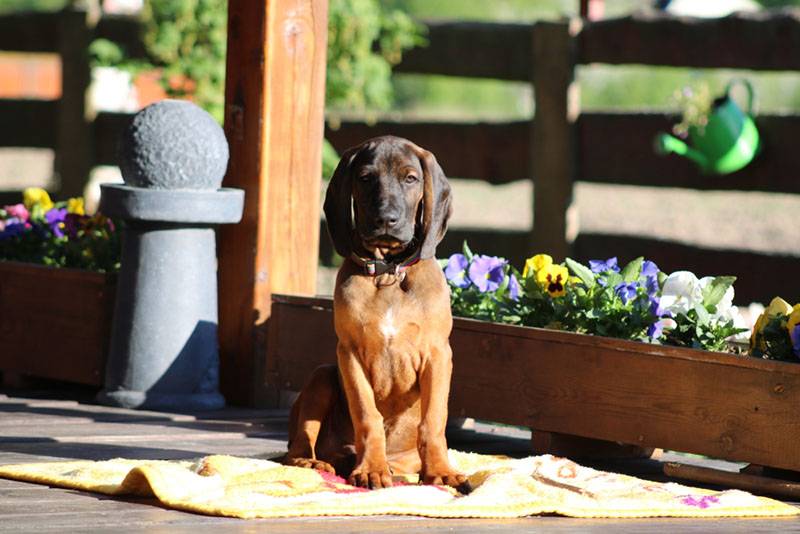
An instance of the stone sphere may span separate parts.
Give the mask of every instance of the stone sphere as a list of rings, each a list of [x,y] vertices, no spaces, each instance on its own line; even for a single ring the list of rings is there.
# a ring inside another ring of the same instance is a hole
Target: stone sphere
[[[222,129],[210,114],[191,102],[174,100],[163,100],[146,107],[136,114],[123,133],[120,143],[120,167],[125,184],[135,187],[158,189],[218,189],[226,171],[229,155],[228,145]]]

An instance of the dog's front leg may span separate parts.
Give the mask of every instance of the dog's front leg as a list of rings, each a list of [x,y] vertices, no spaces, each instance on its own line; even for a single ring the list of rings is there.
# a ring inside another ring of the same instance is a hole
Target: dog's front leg
[[[435,347],[421,369],[419,378],[421,394],[421,421],[418,433],[418,449],[422,465],[420,480],[426,484],[446,485],[455,487],[464,492],[469,492],[466,477],[454,469],[449,463],[445,432],[447,417],[447,407],[452,369],[452,352],[448,342],[438,347]]]
[[[376,406],[374,393],[361,362],[354,351],[346,349],[340,343],[337,349],[337,358],[354,430],[356,454],[356,465],[347,482],[358,487],[382,488],[392,486],[392,480],[386,456],[386,440],[382,416]]]

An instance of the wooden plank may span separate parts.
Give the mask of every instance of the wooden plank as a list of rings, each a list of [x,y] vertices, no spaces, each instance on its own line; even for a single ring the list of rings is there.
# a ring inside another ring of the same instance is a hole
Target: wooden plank
[[[19,12],[0,16],[0,50],[9,51],[32,52],[54,52],[57,48],[57,24],[58,13]]]
[[[621,18],[588,22],[577,37],[579,48],[578,63],[639,64],[707,68],[729,68],[763,70],[800,70],[800,58],[795,52],[800,46],[800,10],[780,10],[749,13],[741,12],[722,18],[705,19],[674,16],[651,11]]]
[[[737,303],[746,305],[752,302],[768,303],[774,296],[780,295],[792,302],[800,301],[800,281],[796,276],[800,260],[800,256],[770,255],[750,251],[718,250],[672,242],[628,236],[601,234],[581,234],[576,241],[574,249],[576,258],[583,261],[617,256],[622,260],[643,256],[655,262],[664,271],[690,270],[699,276],[712,275],[737,275],[735,286]]]
[[[113,277],[98,273],[68,269],[59,269],[13,262],[0,262],[0,347],[0,369],[30,375],[97,386],[102,385],[115,292]]]
[[[130,122],[134,114],[130,113],[110,112],[99,112],[93,122],[93,132],[94,164],[99,165],[118,165],[119,161],[118,154],[119,148],[119,142],[123,132]]]
[[[454,371],[450,400],[450,416],[468,416],[547,431],[644,446],[664,448],[789,469],[800,469],[797,445],[800,414],[793,408],[800,400],[800,366],[788,363],[546,330],[485,323],[456,318],[451,341],[454,352]],[[335,344],[329,300],[276,296],[274,306],[317,336],[286,335],[279,338],[279,381],[292,390],[301,388],[315,364],[332,361]]]
[[[404,54],[402,62],[395,67],[393,71],[413,73],[500,79],[514,81],[529,81],[532,60],[530,45],[533,26],[529,24],[462,22],[426,22],[428,45],[412,49]]]
[[[539,22],[536,26],[532,43],[535,67],[532,78],[535,90],[535,119],[532,124],[533,134],[531,149],[531,164],[532,174],[536,187],[534,195],[534,226],[532,240],[534,250],[545,250],[558,259],[566,256],[577,229],[570,221],[576,210],[572,205],[574,175],[575,145],[573,127],[579,104],[578,86],[574,82],[574,62],[573,35],[577,29],[564,22],[554,23]]]
[[[82,196],[84,187],[88,179],[92,158],[90,111],[87,106],[87,93],[91,80],[88,47],[91,41],[93,28],[96,23],[95,15],[80,8],[69,8],[60,12],[57,26],[58,50],[62,66],[62,95],[59,101],[56,129],[56,153],[54,166],[59,185],[59,196],[64,197]]]
[[[265,323],[270,313],[270,292],[277,290],[306,294],[315,293],[318,242],[321,153],[327,26],[327,0],[269,0],[265,3],[238,0],[229,2],[225,128],[231,152],[229,170],[224,182],[226,186],[243,188],[246,194],[243,218],[241,224],[222,227],[220,235],[220,296],[221,389],[229,401],[235,404],[253,403],[258,372],[253,369],[265,360]]]
[[[703,190],[732,190],[778,192],[800,194],[800,165],[794,140],[800,130],[800,115],[760,116],[755,118],[765,146],[762,153],[745,169],[726,176],[703,175],[694,163],[677,155],[659,156],[653,151],[653,140],[658,132],[669,132],[678,118],[667,114],[647,113],[583,113],[577,120],[578,163],[578,180],[633,185],[680,187]]]
[[[447,176],[481,179],[493,184],[502,184],[517,180],[530,179],[530,168],[527,158],[530,145],[531,131],[529,121],[494,123],[409,122],[381,121],[370,125],[360,122],[345,121],[336,129],[326,128],[326,137],[339,152],[356,145],[369,138],[384,135],[394,135],[409,139],[434,153]]]
[[[0,147],[18,147],[51,148],[56,145],[56,137],[55,133],[57,109],[57,102],[53,101],[23,100],[10,100],[0,99],[0,124],[15,126],[0,129]]]

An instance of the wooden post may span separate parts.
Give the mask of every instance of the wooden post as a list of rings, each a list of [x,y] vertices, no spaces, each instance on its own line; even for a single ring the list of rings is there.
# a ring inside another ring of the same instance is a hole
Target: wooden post
[[[95,0],[88,0],[84,2],[75,2],[58,14],[58,52],[60,56],[62,68],[62,93],[58,106],[55,165],[55,172],[59,180],[59,196],[63,198],[82,195],[92,164],[92,131],[87,95],[91,77],[88,48],[92,38],[93,29],[99,18],[99,9]]]
[[[576,23],[558,22],[538,22],[533,29],[533,80],[535,99],[535,116],[533,121],[532,152],[532,174],[534,182],[534,205],[533,252],[549,253],[558,261],[562,261],[569,252],[571,244],[577,233],[577,211],[572,205],[572,190],[575,173],[575,146],[573,126],[578,112],[579,100],[578,86],[574,81],[575,52],[573,35],[577,32]]]
[[[219,241],[221,388],[228,401],[234,404],[275,403],[273,398],[256,399],[256,392],[264,389],[266,358],[266,322],[270,315],[272,292],[311,295],[315,294],[318,257],[320,188],[327,30],[327,0],[230,0],[228,10],[228,30],[225,129],[232,154],[224,185],[244,189],[246,196],[242,223],[221,228]]]

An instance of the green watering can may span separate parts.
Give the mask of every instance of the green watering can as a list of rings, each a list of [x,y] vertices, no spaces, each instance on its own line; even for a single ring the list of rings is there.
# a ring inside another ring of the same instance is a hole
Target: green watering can
[[[724,94],[713,102],[707,123],[703,129],[692,125],[689,129],[689,138],[692,146],[673,136],[665,133],[658,134],[655,140],[656,153],[664,154],[675,153],[686,157],[695,162],[704,173],[727,174],[741,169],[751,162],[760,150],[759,134],[751,115],[753,106],[754,94],[751,84],[745,80],[734,80],[729,83]],[[746,114],[730,96],[730,92],[735,83],[740,83],[746,88],[748,95],[748,104]]]

